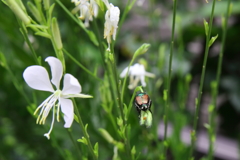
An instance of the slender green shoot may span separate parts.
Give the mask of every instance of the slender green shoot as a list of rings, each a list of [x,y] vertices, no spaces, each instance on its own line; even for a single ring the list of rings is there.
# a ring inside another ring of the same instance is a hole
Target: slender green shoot
[[[209,121],[210,126],[209,131],[209,143],[210,141],[209,147],[208,158],[209,160],[213,159],[214,147],[214,143],[216,130],[215,119],[217,113],[216,112],[216,106],[218,91],[219,83],[221,74],[223,57],[225,45],[226,38],[227,32],[227,27],[229,16],[230,16],[231,0],[228,0],[227,9],[225,15],[225,17],[223,17],[223,23],[222,30],[223,34],[222,39],[222,43],[218,60],[217,72],[216,77],[215,83],[214,81],[212,86],[213,92],[212,99],[212,103],[213,109],[209,109],[210,113],[209,111],[210,116]]]
[[[171,43],[170,52],[169,61],[168,72],[167,87],[167,91],[166,89],[167,94],[166,99],[167,97],[167,102],[164,111],[165,126],[164,133],[164,142],[166,142],[167,136],[168,120],[168,112],[170,104],[170,97],[171,83],[172,67],[172,61],[174,45],[175,33],[175,24],[176,16],[177,4],[177,0],[174,0],[173,5],[173,13],[172,24],[171,39]],[[164,145],[164,149],[165,159],[167,155],[167,146]]]
[[[201,101],[202,91],[203,86],[204,82],[206,66],[207,65],[207,61],[210,45],[209,45],[211,33],[213,20],[214,14],[215,4],[216,0],[213,0],[212,7],[212,9],[210,19],[209,27],[207,26],[206,28],[207,23],[204,23],[205,27],[206,37],[206,41],[204,57],[204,61],[203,63],[201,76],[199,89],[198,92],[198,97],[196,99],[196,108],[194,117],[194,121],[193,128],[191,136],[191,145],[189,155],[189,159],[193,158],[192,157],[193,151],[195,147],[196,137],[196,133],[197,125],[199,117],[199,113]]]
[[[78,118],[79,124],[84,136],[84,137],[87,141],[87,145],[90,153],[91,153],[93,160],[97,160],[97,156],[95,155],[94,150],[91,143],[89,136],[84,125],[82,121],[81,116],[79,112],[78,108],[74,99],[72,98],[73,103],[75,112]]]

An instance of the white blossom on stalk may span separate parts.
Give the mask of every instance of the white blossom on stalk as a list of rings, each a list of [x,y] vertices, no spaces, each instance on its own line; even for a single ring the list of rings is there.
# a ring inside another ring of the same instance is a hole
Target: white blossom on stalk
[[[108,43],[108,49],[106,49],[110,51],[111,35],[114,41],[115,40],[117,31],[118,25],[119,20],[120,12],[119,8],[115,6],[111,3],[109,4],[108,0],[102,0],[105,4],[108,10],[106,12],[105,16],[104,33],[104,38],[106,38]]]
[[[144,65],[137,63],[132,66],[130,66],[128,74],[129,74],[130,78],[130,83],[128,87],[130,89],[134,89],[137,85],[139,81],[141,81],[141,85],[144,87],[146,86],[145,77],[145,76],[153,78],[156,76],[152,73],[148,72],[145,71]],[[121,72],[120,77],[123,78],[127,75],[128,67],[127,67]]]
[[[96,2],[94,1],[96,0],[71,0],[75,5],[76,6],[75,10],[80,10],[80,15],[79,19],[85,20],[84,24],[86,28],[87,27],[89,26],[89,21],[92,21],[93,19],[93,17],[97,17],[98,13],[98,6]]]
[[[53,93],[38,106],[34,113],[34,116],[40,109],[40,112],[36,122],[38,124],[45,124],[46,119],[51,109],[53,108],[52,114],[53,113],[51,125],[50,129],[48,133],[44,134],[50,140],[50,134],[52,130],[55,119],[55,112],[57,116],[57,121],[59,121],[60,117],[59,113],[61,108],[61,112],[65,115],[63,117],[65,122],[64,127],[66,128],[70,128],[72,124],[74,117],[74,109],[72,100],[68,99],[73,97],[84,98],[93,98],[89,95],[81,94],[81,86],[77,79],[72,75],[68,73],[64,75],[63,82],[63,87],[62,91],[59,87],[61,79],[63,75],[63,68],[62,64],[60,60],[54,57],[48,57],[44,60],[49,64],[51,69],[52,77],[51,82],[47,71],[44,67],[37,65],[27,67],[23,73],[23,77],[28,86],[34,89],[44,91],[48,91]],[[53,88],[52,84],[54,85],[56,89]]]

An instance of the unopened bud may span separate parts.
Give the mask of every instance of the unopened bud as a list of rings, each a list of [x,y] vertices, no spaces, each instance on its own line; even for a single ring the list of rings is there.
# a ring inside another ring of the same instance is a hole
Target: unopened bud
[[[61,37],[60,32],[58,25],[57,20],[58,19],[54,18],[52,20],[52,30],[53,38],[56,44],[56,46],[58,50],[62,49],[63,46],[62,45]]]
[[[14,13],[17,17],[23,21],[23,23],[27,25],[31,23],[31,21],[27,14],[27,12],[26,14],[18,4],[16,1],[17,0],[5,0],[5,1],[8,6]]]

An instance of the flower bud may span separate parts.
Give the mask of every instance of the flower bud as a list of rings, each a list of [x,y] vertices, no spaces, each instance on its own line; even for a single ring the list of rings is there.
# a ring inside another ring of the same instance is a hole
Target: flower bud
[[[114,140],[110,134],[104,129],[100,128],[99,130],[102,136],[110,143],[114,143]]]
[[[52,26],[52,31],[53,37],[52,37],[54,40],[56,44],[56,46],[58,50],[62,49],[63,46],[62,45],[61,37],[58,25],[57,20],[58,19],[54,18],[52,20],[52,24],[51,28]]]
[[[135,58],[140,55],[145,54],[143,53],[147,52],[148,48],[149,50],[150,44],[144,43],[145,44],[141,44],[143,45],[137,49],[134,54],[134,58]]]
[[[31,21],[27,14],[27,13],[24,12],[21,7],[17,4],[16,0],[7,0],[5,1],[8,6],[14,13],[17,17],[23,21],[23,23],[27,25],[31,23]]]
[[[32,13],[34,17],[35,17],[38,22],[42,22],[42,18],[39,11],[33,3],[29,1],[27,4],[29,9]]]

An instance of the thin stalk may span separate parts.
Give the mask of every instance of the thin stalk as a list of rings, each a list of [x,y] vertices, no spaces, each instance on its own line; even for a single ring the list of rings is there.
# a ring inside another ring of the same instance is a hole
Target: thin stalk
[[[209,148],[208,159],[210,160],[213,158],[214,148],[214,142],[212,139],[214,136],[216,132],[216,126],[214,122],[217,113],[216,112],[217,98],[219,85],[220,77],[221,77],[222,63],[224,51],[226,38],[227,32],[227,26],[230,12],[230,8],[231,0],[228,0],[227,9],[226,13],[225,14],[225,19],[222,30],[223,30],[222,43],[218,60],[218,64],[216,78],[216,85],[214,89],[215,90],[213,96],[213,104],[214,108],[211,115],[210,116],[209,125],[210,123],[209,143],[210,141]]]
[[[72,99],[74,107],[75,112],[78,118],[80,127],[83,132],[84,138],[86,138],[87,142],[87,145],[90,152],[94,160],[97,160],[97,158],[95,154],[94,153],[94,152],[91,142],[89,138],[89,136],[86,130],[85,129],[84,125],[81,118],[78,108],[74,99]]]
[[[88,31],[85,27],[83,23],[80,23],[80,21],[76,19],[76,17],[62,4],[61,1],[57,0],[55,0],[64,11],[68,14],[70,18],[74,21],[87,33]]]
[[[165,121],[164,136],[164,142],[166,141],[167,137],[168,120],[168,112],[170,104],[170,97],[171,83],[172,67],[172,61],[174,45],[175,31],[175,26],[176,12],[177,4],[177,0],[174,0],[173,9],[172,27],[171,38],[170,56],[169,59],[168,74],[167,87],[167,100],[166,107],[164,112],[165,116],[163,117],[165,117]],[[167,146],[166,148],[164,144],[164,148],[165,158],[167,155]]]
[[[199,113],[201,100],[203,84],[204,84],[205,73],[207,62],[208,55],[209,51],[209,44],[211,33],[213,20],[214,14],[215,4],[216,0],[213,0],[212,6],[212,10],[210,18],[210,23],[208,33],[206,39],[205,51],[204,56],[204,61],[203,63],[201,77],[200,82],[200,86],[198,92],[198,96],[196,100],[196,108],[194,118],[194,123],[191,138],[191,145],[189,157],[190,160],[195,146],[196,138],[196,134],[197,124],[199,117]]]
[[[123,119],[123,125],[126,126],[127,124],[127,122],[126,122],[123,110],[124,109],[123,106],[123,99],[121,97],[120,89],[118,83],[117,84],[118,80],[117,71],[116,67],[116,63],[113,62],[112,65],[115,82],[115,83],[117,90],[117,96],[119,97],[118,101],[119,103],[119,107],[122,119]],[[128,156],[131,157],[131,152],[130,143],[128,139],[127,132],[127,128],[125,131],[125,137],[126,137],[124,141],[124,142]]]
[[[70,129],[66,129],[69,136],[76,149],[78,155],[81,160],[82,155],[81,157],[81,151],[79,147],[79,146],[74,139],[72,133],[68,130]]]
[[[89,70],[85,67],[77,60],[67,51],[65,51],[67,50],[63,48],[63,52],[74,62],[81,68],[86,72],[95,78],[100,81],[101,81],[103,80],[99,78],[95,75]]]
[[[96,34],[97,39],[99,43],[99,44],[98,48],[99,47],[102,59],[102,61],[103,65],[106,70],[108,74],[108,76],[107,76],[109,84],[113,84],[111,83],[111,79],[110,75],[111,73],[107,63],[105,59],[105,53],[104,48],[102,43],[102,39],[101,38],[100,33],[95,20],[94,19],[93,24],[95,29],[97,33]],[[114,101],[114,103],[117,105],[118,104],[116,95],[113,88],[113,85],[110,85],[111,94],[112,94]]]
[[[38,61],[38,58],[36,53],[35,50],[34,50],[32,45],[29,39],[26,31],[26,26],[25,28],[21,22],[19,22],[19,24],[21,28],[21,30],[25,40],[26,40],[26,42],[28,45],[32,53],[32,55],[36,63],[36,64],[41,65]]]

